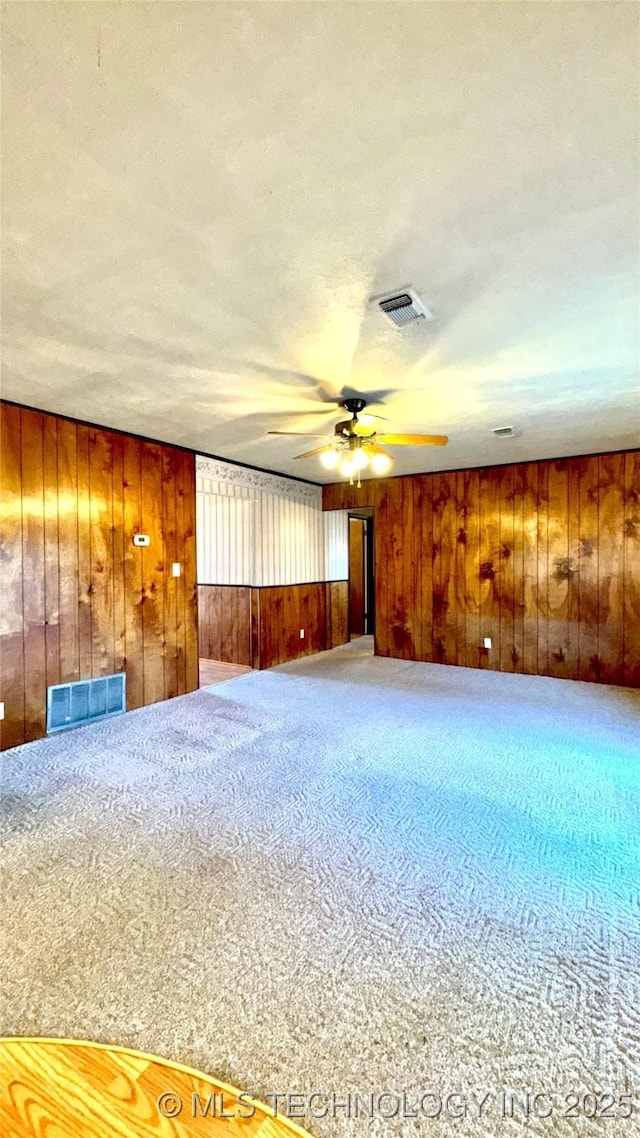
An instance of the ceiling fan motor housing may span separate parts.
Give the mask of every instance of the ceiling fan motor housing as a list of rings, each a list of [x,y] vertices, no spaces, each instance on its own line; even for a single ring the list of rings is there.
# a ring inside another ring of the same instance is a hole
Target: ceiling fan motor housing
[[[350,398],[343,401],[342,405],[351,415],[357,415],[366,408],[367,402],[364,398],[358,397]]]

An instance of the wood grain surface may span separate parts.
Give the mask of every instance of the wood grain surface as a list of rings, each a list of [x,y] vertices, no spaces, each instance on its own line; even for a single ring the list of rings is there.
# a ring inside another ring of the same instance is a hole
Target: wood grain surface
[[[326,625],[327,649],[331,649],[348,642],[349,638],[348,621],[348,581],[327,581],[325,587]]]
[[[201,658],[248,666],[252,664],[251,645],[251,588],[247,586],[215,585],[198,585],[198,618],[199,652]]]
[[[349,632],[351,636],[361,636],[365,634],[365,550],[364,545],[365,523],[363,519],[350,517],[349,522],[349,593],[348,606]]]
[[[249,666],[241,665],[213,660],[201,658],[199,662],[199,686],[204,687],[225,682],[229,680],[248,673],[253,669]]]
[[[254,1100],[249,1089],[243,1093],[249,1097],[237,1099],[242,1092],[201,1073],[163,1059],[120,1048],[73,1041],[26,1039],[0,1039],[0,1132],[4,1138],[158,1138],[276,1138],[308,1138],[308,1132],[282,1115],[286,1105],[283,1100],[277,1117],[270,1108]],[[164,1110],[177,1109],[179,1099],[182,1107],[175,1117],[164,1116],[159,1100],[166,1095]]]
[[[323,487],[323,509],[375,508],[376,612],[376,651],[378,655],[640,687],[640,451],[365,481],[359,489],[344,482]],[[493,641],[490,651],[482,647],[485,636]]]
[[[260,588],[259,611],[259,639],[260,665],[262,669],[325,650],[327,646],[327,638],[324,582]],[[300,629],[304,629],[305,637],[300,639]]]
[[[0,407],[3,505],[0,557],[2,684],[5,718],[0,725],[2,749],[38,738],[45,734],[47,686],[126,670],[128,709],[196,689],[198,681],[194,524],[195,482],[194,457],[191,453],[4,403]],[[133,547],[133,533],[148,533],[152,544],[147,548]],[[181,563],[181,577],[171,576],[172,562]]]
[[[262,669],[346,643],[348,639],[348,582],[337,581],[263,587],[198,585],[198,625],[200,658]],[[301,641],[299,633],[303,627],[306,636]]]

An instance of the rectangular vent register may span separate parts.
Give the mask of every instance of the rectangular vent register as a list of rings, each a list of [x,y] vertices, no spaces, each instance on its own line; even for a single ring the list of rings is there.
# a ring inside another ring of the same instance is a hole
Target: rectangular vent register
[[[48,688],[47,697],[47,733],[51,733],[82,724],[124,713],[126,709],[126,673],[117,673],[109,676],[57,685]]]

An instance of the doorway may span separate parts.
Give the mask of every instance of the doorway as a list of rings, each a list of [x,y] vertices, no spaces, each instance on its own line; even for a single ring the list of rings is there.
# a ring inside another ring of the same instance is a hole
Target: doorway
[[[373,634],[375,630],[375,579],[373,529],[373,510],[363,510],[349,513],[349,634],[351,639]]]

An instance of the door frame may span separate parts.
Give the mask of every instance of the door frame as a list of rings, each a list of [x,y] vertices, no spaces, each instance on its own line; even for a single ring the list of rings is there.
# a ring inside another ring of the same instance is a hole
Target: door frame
[[[349,536],[351,519],[363,523],[363,594],[364,616],[364,635],[375,635],[375,565],[374,542],[374,512],[372,507],[360,510],[348,510],[348,516]],[[348,625],[350,638],[351,636],[351,581],[352,575],[351,568],[350,541],[349,544],[349,600]]]

